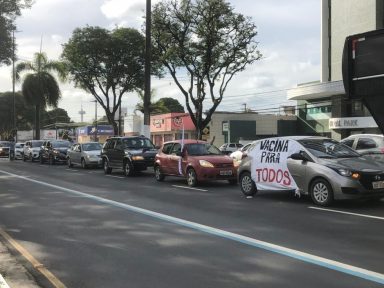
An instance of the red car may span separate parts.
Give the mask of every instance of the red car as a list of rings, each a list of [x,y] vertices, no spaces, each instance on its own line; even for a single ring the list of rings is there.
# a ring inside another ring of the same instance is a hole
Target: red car
[[[236,170],[234,166],[233,159],[226,155],[223,155],[221,151],[215,146],[203,141],[187,139],[182,142],[182,140],[177,140],[164,143],[161,149],[156,156],[154,168],[155,172],[155,177],[157,181],[163,181],[166,175],[186,177],[188,185],[192,187],[197,185],[199,181],[212,180],[227,180],[231,184],[236,184],[237,182]]]

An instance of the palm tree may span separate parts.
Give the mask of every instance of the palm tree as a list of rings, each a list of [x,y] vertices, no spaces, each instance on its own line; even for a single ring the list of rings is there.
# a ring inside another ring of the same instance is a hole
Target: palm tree
[[[155,95],[155,93],[154,89],[152,89],[150,95],[150,100],[149,109],[150,115],[160,114],[167,113],[168,111],[168,109],[160,102],[159,101],[153,102],[152,101]],[[137,90],[138,95],[141,101],[142,102],[137,103],[135,109],[135,111],[139,111],[143,113],[144,115],[144,94],[143,90]]]
[[[16,79],[20,81],[20,74],[23,72],[30,72],[25,75],[22,86],[22,93],[27,103],[35,106],[35,138],[40,140],[40,110],[44,109],[48,106],[53,107],[57,107],[61,95],[58,83],[55,78],[50,72],[57,72],[60,80],[63,81],[66,79],[66,71],[64,63],[56,61],[49,61],[45,53],[34,53],[34,58],[32,62],[21,62],[16,67]]]

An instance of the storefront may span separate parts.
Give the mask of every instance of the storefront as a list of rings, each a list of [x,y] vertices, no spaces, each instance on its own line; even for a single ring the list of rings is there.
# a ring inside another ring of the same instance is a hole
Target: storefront
[[[112,126],[110,125],[98,125],[97,128],[97,134],[96,131],[96,127],[94,126],[86,126],[77,128],[77,141],[80,143],[88,142],[93,141],[103,143],[107,140],[106,139],[114,135],[114,131]]]
[[[153,143],[157,146],[161,146],[165,142],[174,140],[178,139],[182,139],[184,132],[184,139],[192,139],[196,138],[196,130],[191,118],[188,113],[166,113],[168,114],[155,115],[151,116],[150,123],[151,139]]]

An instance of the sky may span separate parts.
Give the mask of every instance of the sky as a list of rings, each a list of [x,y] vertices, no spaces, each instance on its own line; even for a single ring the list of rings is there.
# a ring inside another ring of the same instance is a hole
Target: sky
[[[263,55],[263,59],[257,61],[235,76],[229,84],[222,102],[217,110],[236,112],[243,110],[245,106],[256,111],[261,111],[295,103],[286,99],[286,91],[301,83],[320,80],[320,0],[228,0],[236,12],[251,17],[257,27],[258,34],[256,38],[259,50]],[[15,34],[17,46],[17,58],[21,61],[29,61],[33,59],[33,54],[40,51],[40,45],[50,60],[59,60],[63,45],[71,36],[74,29],[88,26],[98,26],[110,29],[117,27],[132,27],[140,30],[143,24],[145,12],[145,0],[35,0],[35,4],[29,9],[22,11],[22,16],[17,19],[18,32]],[[95,112],[95,105],[91,102],[94,97],[83,90],[74,88],[72,83],[60,83],[62,98],[59,103],[59,107],[66,110],[73,121],[80,121],[80,111],[82,106],[85,112],[84,121],[93,121]],[[152,89],[155,89],[155,100],[165,97],[171,97],[177,99],[184,106],[185,100],[169,74],[162,79],[152,78]],[[12,91],[11,66],[0,66],[0,92]],[[140,100],[135,93],[130,93],[123,96],[122,106],[127,108],[128,113],[133,114],[135,105]],[[21,83],[16,83],[16,90],[21,90]],[[151,0],[153,5],[160,0]]]

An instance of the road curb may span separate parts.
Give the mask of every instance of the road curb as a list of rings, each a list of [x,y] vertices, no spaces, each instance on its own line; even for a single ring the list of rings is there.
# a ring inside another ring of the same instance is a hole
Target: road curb
[[[41,288],[35,281],[33,277],[21,263],[17,259],[8,249],[6,245],[2,242],[3,240],[0,236],[0,288]]]

